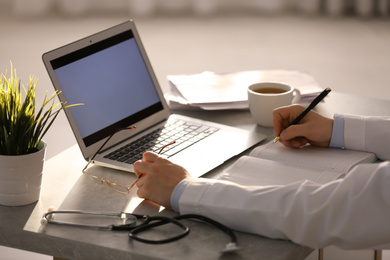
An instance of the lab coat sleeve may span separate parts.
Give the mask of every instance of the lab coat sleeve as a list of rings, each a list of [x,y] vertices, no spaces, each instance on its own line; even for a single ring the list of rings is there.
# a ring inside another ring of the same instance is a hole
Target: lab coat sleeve
[[[345,148],[347,149],[365,151],[375,153],[379,159],[384,160],[390,160],[390,117],[374,117],[352,116],[345,116],[344,135]]]
[[[390,248],[390,192],[390,161],[381,163],[360,165],[354,168],[344,180],[339,180],[323,185],[305,181],[282,186],[243,186],[233,183],[224,181],[201,179],[191,179],[179,199],[180,214],[195,213],[210,217],[236,230],[281,239],[289,239],[296,243],[315,248],[323,247],[331,244],[346,249],[365,249],[369,248],[384,249]],[[388,159],[389,136],[388,121],[380,119],[347,117],[345,126],[346,148],[375,152],[382,159]],[[353,139],[366,138],[364,142],[353,144]],[[376,127],[368,126],[372,122]],[[383,140],[376,140],[380,135]],[[371,145],[368,141],[377,142]],[[387,131],[386,135],[380,131]],[[376,147],[384,145],[387,147]]]
[[[343,180],[334,181],[326,185],[319,185],[308,181],[282,186],[242,186],[235,183],[201,179],[193,179],[183,193],[179,201],[181,214],[195,213],[210,217],[236,230],[261,235],[272,238],[289,239],[296,243],[315,248],[320,248],[331,244],[346,249],[389,248],[390,236],[390,225],[388,225],[390,217],[390,162],[384,162],[376,165],[364,165],[357,167]]]

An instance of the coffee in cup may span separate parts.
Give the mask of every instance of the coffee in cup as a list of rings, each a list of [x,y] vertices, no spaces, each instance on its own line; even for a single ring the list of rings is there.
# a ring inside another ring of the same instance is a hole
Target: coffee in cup
[[[250,112],[254,120],[260,125],[266,127],[273,127],[273,116],[272,114],[273,110],[279,107],[288,105],[299,102],[301,94],[299,90],[295,89],[291,86],[284,83],[272,82],[263,82],[250,85],[247,90],[248,97],[249,107]]]

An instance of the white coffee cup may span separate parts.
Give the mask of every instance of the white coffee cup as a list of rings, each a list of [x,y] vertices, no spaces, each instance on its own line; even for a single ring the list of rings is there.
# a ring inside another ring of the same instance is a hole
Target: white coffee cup
[[[247,90],[248,95],[249,109],[252,116],[255,121],[260,125],[266,127],[273,127],[273,116],[272,114],[273,110],[279,107],[288,105],[299,102],[301,95],[300,91],[287,84],[275,82],[263,82],[250,85]]]

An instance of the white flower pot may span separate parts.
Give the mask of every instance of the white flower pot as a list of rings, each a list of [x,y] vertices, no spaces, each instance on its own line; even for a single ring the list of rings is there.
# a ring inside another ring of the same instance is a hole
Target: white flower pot
[[[21,206],[30,204],[38,201],[41,188],[42,177],[44,166],[46,148],[47,146],[45,142],[41,141],[39,145],[39,151],[25,155],[0,155],[0,205],[9,206]]]

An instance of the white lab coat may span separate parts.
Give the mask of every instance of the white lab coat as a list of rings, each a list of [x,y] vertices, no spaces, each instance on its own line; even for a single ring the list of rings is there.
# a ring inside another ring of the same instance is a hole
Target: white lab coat
[[[180,214],[195,213],[215,219],[236,230],[281,239],[289,239],[296,243],[314,248],[319,248],[331,245],[346,249],[365,249],[369,248],[390,249],[390,161],[390,118],[370,117],[358,117],[346,116],[344,128],[345,148],[373,152],[384,162],[356,166],[347,176],[344,180],[339,180],[323,185],[307,181],[281,186],[242,186],[234,183],[200,178],[185,180],[190,183],[184,190],[179,200]]]

